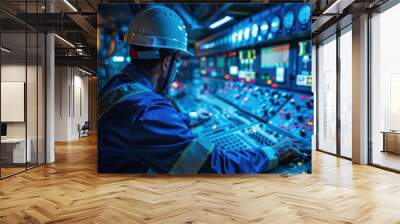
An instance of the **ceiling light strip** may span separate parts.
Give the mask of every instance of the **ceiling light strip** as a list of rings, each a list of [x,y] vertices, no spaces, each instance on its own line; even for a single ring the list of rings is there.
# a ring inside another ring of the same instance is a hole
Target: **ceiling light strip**
[[[1,46],[0,50],[6,52],[6,53],[10,53],[12,51],[6,48],[2,47]]]
[[[74,12],[78,12],[78,10],[67,0],[63,0],[65,4],[67,4]]]
[[[53,35],[62,41],[66,44],[73,48],[75,48],[77,47],[70,42],[60,36],[56,34]]]

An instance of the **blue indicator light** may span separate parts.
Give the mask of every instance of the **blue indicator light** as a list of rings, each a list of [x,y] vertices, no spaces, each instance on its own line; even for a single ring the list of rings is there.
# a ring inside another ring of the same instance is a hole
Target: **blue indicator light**
[[[122,62],[126,59],[122,56],[113,56],[112,59],[113,62]]]
[[[291,11],[289,11],[289,12],[285,14],[283,22],[283,24],[286,29],[290,29],[294,24],[294,13]]]
[[[245,27],[244,35],[244,39],[247,40],[249,39],[250,35],[250,29],[248,26],[246,29]]]
[[[310,20],[311,16],[311,7],[308,3],[307,5],[302,6],[299,11],[298,16],[298,21],[302,24],[304,25],[305,24]]]
[[[238,33],[238,42],[241,42],[243,37],[243,32],[241,29]]]
[[[280,26],[280,21],[279,17],[275,16],[275,18],[274,16],[271,22],[271,31],[273,32],[277,32],[279,30]]]
[[[253,38],[257,37],[258,33],[258,29],[259,29],[257,24],[253,24],[252,27],[252,36]]]
[[[128,26],[122,26],[121,29],[122,32],[124,33],[128,32]]]
[[[232,35],[232,40],[231,38],[232,43],[236,43],[237,39],[237,34],[235,31]]]
[[[264,35],[267,33],[268,33],[269,27],[269,26],[268,22],[264,21],[261,25],[260,30],[261,30],[261,34]]]

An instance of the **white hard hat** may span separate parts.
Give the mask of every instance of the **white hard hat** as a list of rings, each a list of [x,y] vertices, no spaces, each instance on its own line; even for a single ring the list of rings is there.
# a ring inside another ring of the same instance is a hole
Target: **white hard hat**
[[[153,5],[139,12],[134,18],[130,24],[127,34],[125,36],[125,41],[129,44],[154,48],[177,50],[190,55],[194,55],[187,50],[187,34],[185,25],[179,16],[172,10],[166,7],[157,5]]]

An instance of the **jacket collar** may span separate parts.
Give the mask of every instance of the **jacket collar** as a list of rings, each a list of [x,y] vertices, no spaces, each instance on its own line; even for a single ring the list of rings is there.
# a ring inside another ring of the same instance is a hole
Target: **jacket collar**
[[[135,82],[139,83],[148,88],[152,90],[154,90],[155,87],[154,86],[151,82],[149,78],[145,75],[135,66],[131,64],[129,64],[123,69],[122,73],[127,76],[132,80]]]

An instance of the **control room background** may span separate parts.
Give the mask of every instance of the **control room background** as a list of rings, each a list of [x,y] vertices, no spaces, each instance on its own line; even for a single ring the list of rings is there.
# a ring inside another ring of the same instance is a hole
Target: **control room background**
[[[314,129],[314,99],[312,91],[312,81],[311,4],[237,4],[227,3],[225,4],[162,4],[173,10],[182,18],[187,30],[189,51],[194,52],[195,56],[182,58],[183,62],[176,79],[169,89],[168,97],[179,112],[186,113],[200,109],[205,109],[211,113],[211,119],[191,127],[192,132],[225,150],[241,150],[251,148],[263,148],[276,145],[288,137],[296,142],[301,155],[291,157],[267,173],[281,173],[292,174],[311,173],[311,148]],[[108,81],[130,63],[129,48],[124,42],[124,36],[133,17],[148,4],[105,4],[98,7],[98,17],[97,41],[98,49],[98,88],[100,93]]]

